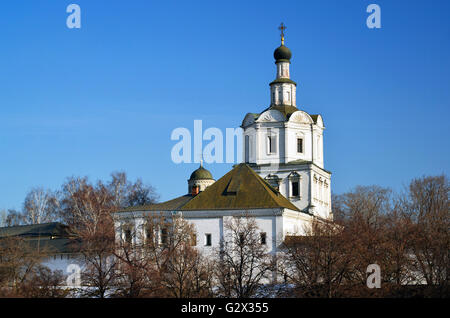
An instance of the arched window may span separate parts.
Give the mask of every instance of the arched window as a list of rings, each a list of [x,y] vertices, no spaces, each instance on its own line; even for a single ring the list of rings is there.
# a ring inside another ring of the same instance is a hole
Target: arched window
[[[279,191],[279,187],[280,185],[281,179],[276,175],[269,174],[264,178],[267,183],[278,191]]]

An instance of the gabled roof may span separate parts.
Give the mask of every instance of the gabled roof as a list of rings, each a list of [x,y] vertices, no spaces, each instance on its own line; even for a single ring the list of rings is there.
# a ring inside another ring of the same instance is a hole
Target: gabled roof
[[[292,210],[299,211],[297,207],[288,200],[251,169],[247,164],[243,164],[236,165],[233,169],[188,202],[179,210],[183,211],[206,210],[256,209],[271,208],[287,208]]]
[[[80,252],[83,246],[80,239],[64,238],[57,239],[38,239],[28,240],[24,242],[31,248],[35,250],[42,251],[49,254],[67,254]]]
[[[75,237],[68,226],[57,222],[48,223],[28,225],[5,227],[0,228],[0,245],[7,241],[10,238],[17,238],[23,241],[26,247],[38,251],[44,251],[47,253],[51,254],[74,253],[79,252],[81,245],[81,241]]]
[[[193,196],[189,194],[175,198],[161,203],[152,204],[144,206],[139,206],[131,207],[118,211],[120,212],[143,211],[174,211],[178,210],[191,200]]]
[[[63,224],[56,222],[48,223],[17,226],[5,227],[0,228],[0,238],[7,237],[29,237],[60,236],[69,236],[69,227]]]

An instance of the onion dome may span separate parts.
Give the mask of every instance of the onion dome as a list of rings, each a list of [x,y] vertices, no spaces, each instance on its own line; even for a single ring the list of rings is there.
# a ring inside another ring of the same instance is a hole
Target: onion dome
[[[281,46],[277,48],[274,52],[274,57],[276,61],[276,62],[287,61],[289,62],[292,56],[292,54],[289,48],[288,48],[282,44]]]

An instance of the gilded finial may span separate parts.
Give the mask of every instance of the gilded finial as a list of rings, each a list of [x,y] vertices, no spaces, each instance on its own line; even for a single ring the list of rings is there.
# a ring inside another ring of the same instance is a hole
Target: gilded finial
[[[284,45],[284,30],[285,30],[288,28],[284,25],[283,21],[280,25],[280,27],[278,28],[281,32],[281,45]]]

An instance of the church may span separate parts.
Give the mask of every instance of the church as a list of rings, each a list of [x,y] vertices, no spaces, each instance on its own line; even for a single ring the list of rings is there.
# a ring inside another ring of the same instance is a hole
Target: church
[[[276,71],[275,79],[270,83],[270,102],[269,107],[259,112],[246,114],[241,125],[243,132],[243,163],[235,165],[233,169],[217,180],[213,176],[202,164],[191,175],[187,183],[187,193],[171,200],[146,206],[132,207],[116,212],[114,216],[117,240],[137,240],[144,237],[145,220],[148,215],[163,215],[169,218],[175,214],[193,224],[197,233],[194,244],[197,248],[207,253],[220,246],[221,241],[224,237],[224,224],[233,217],[252,216],[261,232],[261,244],[267,245],[268,251],[274,254],[286,236],[303,235],[314,219],[325,220],[333,220],[331,204],[331,172],[324,169],[323,134],[325,126],[321,115],[308,113],[297,108],[296,99],[297,83],[290,79],[291,50],[284,45],[284,24],[280,26],[281,34],[281,44],[274,52]],[[130,228],[137,234],[129,238]]]

